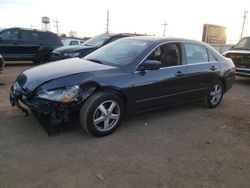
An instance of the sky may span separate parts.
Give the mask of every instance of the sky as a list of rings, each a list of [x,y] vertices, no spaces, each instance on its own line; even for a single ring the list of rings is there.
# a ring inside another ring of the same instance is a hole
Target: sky
[[[243,19],[244,10],[250,10],[250,0],[244,0],[231,1],[221,0],[166,0],[87,0],[72,0],[68,1],[50,0],[0,0],[0,28],[7,28],[16,26],[21,27],[41,29],[42,25],[41,20],[43,16],[49,17],[51,22],[50,25],[51,31],[56,32],[54,21],[57,19],[60,21],[59,26],[59,33],[63,33],[68,34],[71,30],[77,32],[78,37],[91,37],[105,32],[106,26],[106,17],[108,8],[110,13],[110,32],[115,33],[129,32],[130,33],[139,33],[159,36],[163,35],[163,24],[165,20],[168,24],[166,28],[166,37],[178,37],[201,40],[202,34],[203,24],[213,24],[227,27],[228,43],[234,43],[238,41],[240,37]],[[250,11],[247,20],[246,18],[245,28],[243,36],[250,36]]]

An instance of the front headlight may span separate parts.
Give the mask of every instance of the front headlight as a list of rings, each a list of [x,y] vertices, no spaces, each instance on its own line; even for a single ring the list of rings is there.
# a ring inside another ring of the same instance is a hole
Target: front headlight
[[[76,85],[74,86],[63,88],[47,91],[42,92],[37,95],[38,98],[50,100],[58,102],[60,102],[64,103],[76,101],[80,94],[80,90],[79,86]]]
[[[66,57],[77,57],[81,54],[78,52],[71,52],[69,53],[64,53],[63,55]]]

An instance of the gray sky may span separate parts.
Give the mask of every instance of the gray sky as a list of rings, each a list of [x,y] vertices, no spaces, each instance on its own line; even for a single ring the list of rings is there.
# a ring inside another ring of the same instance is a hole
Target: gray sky
[[[53,22],[56,18],[60,21],[60,25],[59,32],[68,34],[72,30],[77,32],[80,37],[87,36],[94,36],[104,32],[107,9],[110,9],[110,31],[114,33],[126,32],[154,34],[161,37],[163,33],[163,25],[165,18],[168,22],[167,31],[167,36],[174,37],[181,37],[201,40],[202,31],[202,27],[204,23],[220,25],[227,27],[228,41],[234,42],[238,40],[240,36],[244,10],[250,10],[250,0],[229,1],[223,0],[211,0],[207,1],[203,0],[190,0],[186,1],[182,0],[155,0],[151,1],[145,0],[95,0],[72,0],[68,1],[48,0],[0,0],[0,28],[4,28],[16,26],[21,27],[30,27],[32,23],[33,28],[41,29],[41,17],[46,16],[50,17],[51,22],[50,26],[52,31],[56,31]],[[249,17],[246,21],[244,36],[250,35],[250,12]]]

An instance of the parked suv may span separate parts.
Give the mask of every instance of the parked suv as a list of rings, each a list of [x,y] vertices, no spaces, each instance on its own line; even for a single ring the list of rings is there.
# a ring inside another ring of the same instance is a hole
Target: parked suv
[[[232,59],[236,67],[236,75],[242,76],[246,76],[250,77],[250,37],[244,37],[234,46],[228,51],[223,54],[224,56]]]
[[[94,37],[84,42],[83,44],[75,46],[66,46],[55,49],[51,54],[51,61],[70,58],[75,57],[83,57],[91,53],[101,47],[109,43],[119,39],[122,38],[132,36],[137,36],[140,34],[103,34]]]
[[[0,32],[0,53],[6,61],[17,61],[21,60],[28,61],[32,61],[36,63],[43,63],[48,61],[51,51],[63,45],[59,37],[55,34],[51,32],[47,31],[43,31],[31,29],[13,28],[8,28],[10,29],[5,29]]]

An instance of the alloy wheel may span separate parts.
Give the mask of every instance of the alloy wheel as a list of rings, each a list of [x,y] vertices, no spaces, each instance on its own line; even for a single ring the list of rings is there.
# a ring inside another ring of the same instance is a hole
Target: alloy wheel
[[[115,127],[118,122],[120,118],[120,108],[117,102],[113,100],[108,100],[103,102],[96,108],[93,118],[93,123],[96,129],[102,132],[105,132],[110,130],[114,127]]]
[[[222,86],[219,84],[215,84],[212,88],[211,92],[210,93],[210,100],[211,104],[215,106],[216,105],[219,103],[222,97]]]

